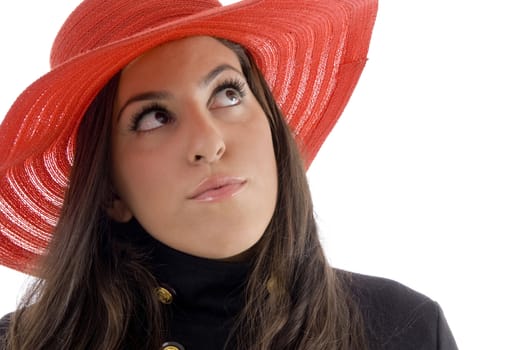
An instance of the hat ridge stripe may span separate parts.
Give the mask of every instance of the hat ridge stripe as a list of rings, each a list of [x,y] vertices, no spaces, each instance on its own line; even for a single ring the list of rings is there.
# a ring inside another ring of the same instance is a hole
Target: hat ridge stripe
[[[334,86],[333,81],[338,72],[337,67],[339,60],[334,64],[331,73],[327,72],[330,68],[327,65],[331,43],[335,34],[340,33],[340,38],[338,48],[336,51],[341,50],[345,38],[347,33],[346,26],[341,25],[342,30],[335,30],[333,25],[337,21],[328,21],[319,21],[319,25],[324,25],[326,35],[324,47],[318,52],[314,53],[315,57],[311,58],[307,54],[305,59],[309,58],[316,60],[316,64],[305,64],[304,67],[317,66],[317,71],[313,73],[315,77],[314,85],[309,88],[310,96],[305,96],[304,84],[301,83],[308,80],[310,72],[302,72],[299,89],[300,93],[294,95],[294,101],[290,104],[289,113],[294,114],[298,113],[300,117],[294,125],[294,132],[298,135],[302,132],[305,125],[306,116],[318,117],[315,111],[323,108],[324,104],[327,103],[328,98],[331,94],[331,85]],[[332,75],[328,81],[329,89],[322,89],[323,81],[328,74]],[[310,47],[306,48],[307,52],[313,54],[312,44]],[[303,42],[312,43],[315,39],[311,37]],[[323,94],[321,103],[318,98],[320,93]],[[302,104],[303,99],[307,105]],[[330,12],[327,17],[331,15]],[[301,107],[299,111],[296,110]]]
[[[29,194],[36,191],[29,191],[20,187],[19,182],[25,178],[25,173],[19,176],[12,170],[6,177],[9,185],[13,192],[17,195],[15,199],[26,208],[30,209],[29,210],[29,214],[33,217],[37,218],[42,219],[42,222],[48,225],[53,226],[56,224],[55,220],[46,220],[46,218],[50,218],[48,208],[45,204],[50,203],[46,201],[41,204],[38,204]],[[40,198],[42,194],[38,188],[34,188],[38,191],[37,193]]]
[[[46,186],[40,179],[39,174],[42,172],[38,172],[36,167],[34,163],[27,163],[25,169],[26,169],[29,180],[34,187],[37,188],[39,193],[44,195],[48,200],[53,206],[59,206],[63,203],[60,195],[50,187]],[[50,177],[50,180],[56,183],[53,177]],[[47,171],[45,168],[45,161],[43,168]]]
[[[33,254],[41,254],[44,252],[48,242],[46,241],[39,241],[39,237],[43,236],[43,231],[41,228],[37,227],[28,221],[19,217],[16,210],[11,207],[4,201],[0,201],[0,212],[6,215],[8,215],[12,224],[15,228],[21,228],[25,232],[33,232],[30,234],[20,234],[19,230],[14,231],[5,225],[2,228],[2,237],[6,238],[11,242],[21,248]]]
[[[36,205],[33,200],[27,196],[26,192],[18,186],[18,178],[14,173],[9,173],[6,177],[8,187],[4,188],[8,191],[9,187],[12,191],[11,201],[5,201],[6,205],[5,210],[13,210],[16,208],[24,207],[29,209],[29,211],[25,211],[25,216],[30,217],[39,224],[48,228],[55,226],[53,220],[49,220],[47,223],[45,219],[46,213],[53,215],[43,208],[46,212],[41,213],[35,209],[40,207]],[[50,234],[40,229],[36,236],[40,236],[45,241],[49,240]],[[10,203],[15,204],[14,208]]]
[[[331,37],[330,40],[338,40],[338,44],[336,48],[335,53],[331,55],[334,59],[332,67],[328,67],[327,63],[330,53],[330,45],[324,46],[324,53],[320,57],[321,62],[318,66],[318,70],[316,73],[316,77],[312,91],[316,94],[307,100],[307,105],[302,112],[302,116],[309,115],[315,115],[316,117],[310,119],[306,118],[302,118],[302,122],[298,127],[298,132],[301,132],[307,119],[308,122],[306,126],[309,131],[313,126],[318,124],[323,111],[335,92],[337,81],[337,76],[339,72],[340,63],[343,53],[343,48],[348,37],[347,34],[347,30],[343,29],[340,33],[339,38]],[[314,113],[315,108],[317,109],[318,113]],[[321,101],[317,99],[321,96]],[[323,95],[318,96],[319,92]]]
[[[64,162],[60,157],[64,154],[61,152],[48,152],[43,154],[43,164],[45,169],[47,173],[60,190],[60,192],[56,191],[58,190],[53,191],[51,187],[48,187],[49,190],[62,197],[64,189],[68,186],[69,182],[68,177],[69,171],[65,172],[63,168],[67,168],[69,170],[69,165],[64,164]]]

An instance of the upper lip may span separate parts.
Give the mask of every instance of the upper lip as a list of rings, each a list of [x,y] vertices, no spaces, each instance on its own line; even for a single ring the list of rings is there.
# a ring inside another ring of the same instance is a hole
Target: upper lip
[[[246,182],[246,178],[231,176],[210,176],[202,180],[193,191],[189,194],[188,198],[191,199],[195,198],[206,192],[210,190],[216,189],[225,186],[235,184],[240,184]]]

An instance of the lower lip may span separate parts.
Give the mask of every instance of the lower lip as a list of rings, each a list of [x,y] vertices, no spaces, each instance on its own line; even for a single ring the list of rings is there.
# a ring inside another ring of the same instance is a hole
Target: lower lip
[[[216,189],[209,190],[191,199],[198,201],[203,202],[214,202],[219,201],[230,198],[238,194],[243,189],[246,182],[231,184],[220,187]]]

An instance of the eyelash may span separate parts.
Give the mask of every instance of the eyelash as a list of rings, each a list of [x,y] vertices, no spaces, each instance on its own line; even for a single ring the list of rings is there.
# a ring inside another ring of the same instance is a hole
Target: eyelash
[[[239,92],[240,97],[242,98],[246,96],[246,83],[240,79],[238,78],[229,78],[218,83],[218,84],[214,89],[212,94],[213,96],[217,94],[219,92],[226,89],[231,88]]]
[[[151,112],[157,111],[161,111],[170,115],[170,113],[165,106],[157,102],[153,102],[149,104],[142,107],[139,112],[133,115],[131,121],[129,130],[134,131],[138,131],[139,124],[142,118],[146,115]],[[228,89],[232,89],[236,90],[239,94],[240,98],[246,97],[246,83],[238,78],[229,78],[218,83],[212,92],[212,96],[214,96],[221,91]]]
[[[162,111],[170,115],[170,113],[165,106],[157,102],[153,102],[151,103],[146,105],[141,108],[140,111],[133,115],[131,121],[130,126],[130,130],[133,131],[138,131],[139,124],[142,118],[146,115],[151,112],[158,111]]]

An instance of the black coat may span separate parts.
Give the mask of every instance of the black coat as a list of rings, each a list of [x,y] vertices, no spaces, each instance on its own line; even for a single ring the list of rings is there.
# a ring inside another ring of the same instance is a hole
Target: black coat
[[[439,305],[431,299],[400,284],[391,280],[341,271],[337,271],[345,280],[348,289],[358,303],[364,318],[367,336],[371,350],[456,350],[457,346]],[[186,350],[212,350],[209,335],[213,332],[205,334],[195,342],[195,347],[186,346]],[[0,320],[0,338],[5,334],[9,321],[9,314]]]
[[[339,271],[343,275],[349,290],[357,302],[364,319],[368,339],[371,350],[432,350],[456,350],[457,346],[440,306],[434,301],[423,295],[397,282],[387,279]]]

